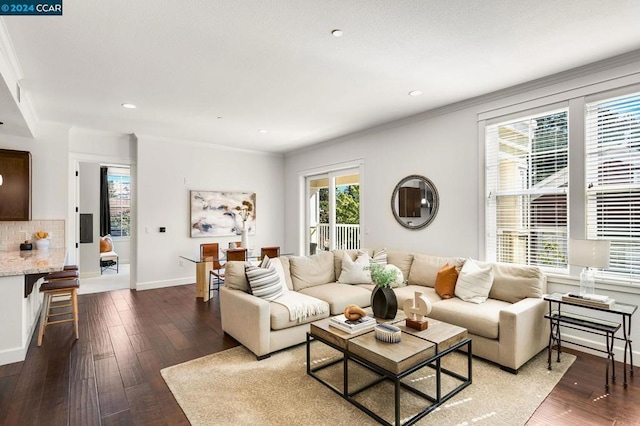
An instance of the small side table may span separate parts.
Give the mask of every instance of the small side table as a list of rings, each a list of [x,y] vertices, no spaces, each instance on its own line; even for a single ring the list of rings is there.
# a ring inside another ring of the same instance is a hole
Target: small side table
[[[606,351],[600,349],[572,342],[575,345],[606,353],[607,355],[605,389],[609,391],[609,366],[612,366],[612,381],[616,380],[613,347],[614,340],[625,341],[624,351],[623,374],[624,388],[627,388],[627,365],[630,366],[630,375],[633,376],[633,363],[632,342],[630,338],[631,326],[631,318],[639,306],[629,304],[615,303],[609,308],[603,308],[585,305],[565,300],[562,293],[554,293],[543,297],[549,304],[549,312],[544,316],[550,320],[550,333],[548,351],[548,369],[551,369],[551,356],[553,345],[557,344],[557,359],[559,363],[562,346],[561,326],[567,328],[579,330],[594,334],[606,336]],[[572,306],[609,313],[621,317],[622,322],[608,321],[571,313],[562,312],[563,305]],[[616,333],[622,328],[622,337],[616,337]],[[627,355],[629,360],[629,364],[627,364]]]

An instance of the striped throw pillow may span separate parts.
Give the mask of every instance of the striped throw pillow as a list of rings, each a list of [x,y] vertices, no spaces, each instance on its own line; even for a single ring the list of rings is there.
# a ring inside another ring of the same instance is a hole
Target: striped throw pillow
[[[387,260],[387,253],[386,248],[384,248],[380,250],[375,252],[374,256],[370,259],[370,263],[382,264],[385,265],[388,263]]]
[[[460,272],[456,283],[454,292],[455,296],[465,301],[479,304],[485,302],[488,296],[492,286],[494,277],[491,267],[482,268],[475,262],[471,258],[467,258]]]
[[[266,255],[259,266],[255,266],[247,264],[245,267],[245,272],[253,295],[264,299],[270,301],[274,300],[283,294],[283,289],[278,272]]]

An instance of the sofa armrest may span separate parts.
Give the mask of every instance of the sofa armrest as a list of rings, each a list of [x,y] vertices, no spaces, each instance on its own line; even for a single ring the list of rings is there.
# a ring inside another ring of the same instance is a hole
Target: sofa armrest
[[[547,304],[542,298],[526,298],[500,311],[499,318],[499,364],[505,367],[516,370],[539,352],[547,345],[549,334],[549,323],[544,317],[546,312]]]
[[[238,290],[226,288],[224,286],[220,288],[220,303],[221,321],[222,329],[259,357],[270,353],[270,309],[269,302],[247,293]]]

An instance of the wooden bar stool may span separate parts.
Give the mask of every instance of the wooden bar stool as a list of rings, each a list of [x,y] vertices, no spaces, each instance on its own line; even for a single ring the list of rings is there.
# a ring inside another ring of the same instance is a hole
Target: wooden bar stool
[[[67,271],[70,270],[74,271],[78,271],[79,269],[77,265],[65,265],[63,268],[63,270]]]
[[[79,337],[78,326],[78,314],[77,291],[79,287],[79,280],[77,277],[77,271],[62,271],[60,272],[52,273],[45,276],[46,281],[40,286],[40,290],[44,295],[38,339],[38,346],[41,346],[46,326],[74,321],[76,341]],[[60,276],[67,273],[75,273],[76,277],[69,277],[65,278]],[[71,318],[65,319],[54,319],[57,317],[71,315]],[[53,300],[59,296],[66,297],[62,300]]]

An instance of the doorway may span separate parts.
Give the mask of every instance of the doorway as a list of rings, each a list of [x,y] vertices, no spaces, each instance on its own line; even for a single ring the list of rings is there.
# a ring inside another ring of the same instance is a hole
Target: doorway
[[[82,282],[80,294],[91,293],[121,289],[136,288],[131,272],[133,260],[133,243],[134,231],[132,218],[133,206],[133,165],[101,162],[92,158],[88,160],[84,159],[71,159],[70,164],[74,178],[69,190],[73,195],[70,200],[69,231],[69,240],[75,243],[75,250],[69,250],[70,258],[75,257],[74,263],[78,264]],[[101,171],[106,169],[107,173],[109,207],[107,216],[110,226],[109,232],[113,241],[113,251],[118,255],[116,268],[103,268],[100,255],[101,238],[105,232],[101,230],[101,197]]]
[[[308,242],[306,246],[307,254],[314,254],[320,251],[327,251],[337,249],[347,250],[360,248],[361,242],[360,181],[360,168],[351,168],[312,175],[306,177],[306,215],[308,224],[306,233]]]

